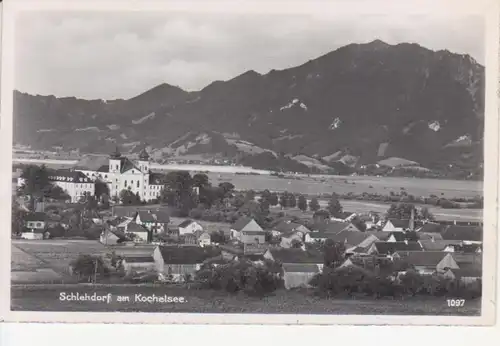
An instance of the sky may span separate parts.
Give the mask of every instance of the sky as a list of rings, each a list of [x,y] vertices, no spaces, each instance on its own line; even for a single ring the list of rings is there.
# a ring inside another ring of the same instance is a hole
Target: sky
[[[350,43],[363,43],[379,39],[391,44],[406,42],[416,43],[433,50],[447,49],[458,54],[468,54],[484,65],[484,24],[481,17],[473,16],[438,17],[427,16],[337,15],[317,17],[310,14],[259,15],[255,14],[224,14],[129,12],[81,12],[24,12],[16,18],[15,35],[15,88],[26,93],[64,97],[71,96],[87,99],[112,99],[133,97],[161,83],[176,85],[187,91],[199,90],[216,80],[228,80],[248,70],[254,70],[261,73],[297,66]]]

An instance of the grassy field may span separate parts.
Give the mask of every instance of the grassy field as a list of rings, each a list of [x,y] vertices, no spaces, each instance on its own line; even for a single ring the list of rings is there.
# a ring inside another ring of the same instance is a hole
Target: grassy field
[[[118,286],[108,287],[95,287],[84,286],[80,287],[70,286],[66,288],[58,286],[54,287],[18,287],[14,286],[11,290],[11,310],[26,311],[90,311],[103,312],[110,311],[133,312],[188,312],[211,313],[241,313],[328,314],[343,315],[347,314],[372,315],[438,315],[473,316],[480,315],[480,299],[467,301],[464,307],[459,309],[448,307],[445,298],[428,297],[430,298],[385,299],[375,300],[366,298],[360,299],[322,299],[305,292],[279,290],[272,295],[264,298],[252,298],[243,294],[231,295],[210,290],[189,290],[184,288],[170,287],[122,287]],[[90,294],[106,295],[111,292],[112,298],[111,303],[82,301],[76,302],[61,301],[59,297],[61,292],[69,293]],[[180,297],[184,297],[185,303],[147,303],[135,301],[135,294],[150,295],[164,295]],[[117,296],[129,296],[129,302],[117,302]]]
[[[222,173],[207,173],[212,183],[216,185],[226,181],[235,185],[236,189],[245,190],[253,189],[257,190],[286,191],[303,194],[318,194],[335,192],[339,194],[354,193],[376,193],[389,196],[390,192],[399,193],[403,187],[408,194],[427,197],[433,194],[437,196],[448,198],[459,197],[472,197],[483,194],[483,182],[433,179],[405,178],[381,177],[349,176],[344,177],[338,176],[320,176],[302,177],[295,179],[290,179],[264,175],[241,175]]]
[[[108,252],[108,249],[97,241],[81,240],[13,240],[11,247],[11,275],[13,283],[35,283],[68,280],[69,268],[69,264],[81,254],[89,254],[102,255]]]

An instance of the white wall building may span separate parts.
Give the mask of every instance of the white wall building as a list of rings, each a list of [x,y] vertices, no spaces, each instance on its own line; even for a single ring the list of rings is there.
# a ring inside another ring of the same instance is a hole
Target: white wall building
[[[107,184],[110,192],[111,197],[119,197],[121,191],[127,189],[140,196],[141,199],[147,201],[155,199],[159,197],[163,186],[161,179],[162,175],[150,172],[150,158],[147,152],[143,149],[139,155],[139,161],[133,162],[127,158],[122,156],[118,150],[110,155],[109,164],[100,167],[97,171],[85,170],[77,170],[93,180],[99,179]]]
[[[49,181],[53,184],[63,189],[70,197],[72,203],[76,203],[86,194],[95,195],[95,184],[90,178],[86,177],[83,173],[78,171],[62,170],[58,170],[49,176]]]

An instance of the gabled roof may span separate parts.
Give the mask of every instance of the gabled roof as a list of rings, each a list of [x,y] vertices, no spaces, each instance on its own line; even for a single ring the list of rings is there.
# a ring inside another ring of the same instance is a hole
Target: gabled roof
[[[416,232],[419,239],[422,240],[433,240],[431,239],[438,240],[443,240],[442,235],[439,233],[434,233],[420,232]]]
[[[405,233],[401,232],[390,232],[390,234],[389,239],[392,235],[394,237],[396,241],[404,241],[406,238]]]
[[[169,223],[170,221],[170,217],[168,212],[159,210],[160,211],[156,211],[152,212],[153,215],[158,223]]]
[[[182,247],[172,246],[159,246],[159,250],[161,254],[165,264],[199,264],[203,263],[206,259],[214,256],[203,249],[203,248],[192,246],[187,247],[187,246]]]
[[[267,233],[264,231],[242,231],[242,234],[247,235],[264,235]]]
[[[461,241],[445,240],[436,240],[434,241],[430,240],[419,240],[419,242],[424,250],[427,251],[440,251],[444,250],[447,246],[452,245],[457,245],[461,243]]]
[[[425,266],[434,267],[438,265],[448,254],[447,252],[437,251],[398,251],[397,254],[401,256],[402,259],[406,260],[409,264],[417,266]]]
[[[132,256],[124,256],[123,260],[124,259],[127,263],[154,263],[154,258],[151,256],[136,256],[130,255]]]
[[[299,227],[301,226],[300,224],[292,222],[281,221],[281,222],[277,224],[274,228],[275,231],[278,231],[282,233],[290,233],[294,231]]]
[[[305,273],[319,273],[318,265],[314,264],[298,264],[292,263],[294,264],[283,264],[283,270],[284,272]]]
[[[38,221],[42,222],[47,220],[47,216],[45,213],[41,212],[33,212],[35,213],[31,213],[25,216],[25,221]]]
[[[459,265],[460,269],[452,269],[453,274],[458,278],[465,277],[474,277],[478,278],[482,277],[482,265],[479,263],[474,263],[472,264],[465,264]]]
[[[335,241],[348,244],[352,246],[355,246],[359,244],[369,237],[371,236],[371,235],[364,232],[342,231],[342,232],[333,235],[329,237],[331,239]]]
[[[138,215],[140,219],[141,222],[151,222],[151,223],[156,221],[154,215],[149,211],[138,211]]]
[[[421,245],[417,242],[375,242],[374,244],[379,254],[392,254],[396,252],[403,251],[423,251]]]
[[[253,219],[249,217],[244,216],[240,218],[231,226],[231,229],[233,229],[237,231],[240,231],[252,221]]]
[[[379,231],[367,231],[363,233],[373,235],[376,237],[381,241],[385,241],[389,238],[392,233],[391,232]]]
[[[443,239],[450,240],[457,240],[478,241],[482,241],[482,235],[483,231],[482,227],[474,226],[463,226],[449,225],[442,231],[442,235]]]
[[[350,225],[351,224],[347,222],[331,221],[328,224],[327,222],[326,228],[323,232],[337,234],[344,230],[344,229]]]
[[[274,259],[282,263],[315,263],[319,264],[324,262],[323,255],[320,251],[303,251],[302,249],[288,248],[274,248],[268,250]]]
[[[401,219],[391,218],[387,220],[388,222],[390,221],[394,227],[399,228],[408,228],[410,223],[408,219]]]
[[[193,223],[194,223],[194,221],[189,219],[187,219],[180,223],[177,227],[182,228],[184,228],[188,226]]]
[[[462,267],[465,263],[465,265],[472,264],[482,264],[482,254],[480,253],[468,253],[458,252],[454,252],[450,254],[452,255],[452,256],[460,267]]]
[[[109,165],[104,165],[100,166],[97,170],[97,172],[105,173],[109,173]]]
[[[129,159],[125,157],[121,157],[120,159],[121,165],[120,173],[124,173],[132,169],[135,169],[140,172],[140,169]]]
[[[332,237],[336,234],[330,233],[328,233],[320,231],[315,231],[317,232],[312,232],[308,233],[308,236],[313,239],[327,239]]]
[[[148,232],[148,230],[142,226],[134,222],[130,222],[127,227],[127,232]]]
[[[435,233],[441,233],[445,226],[441,224],[437,223],[424,223],[419,229],[418,227],[418,232]]]

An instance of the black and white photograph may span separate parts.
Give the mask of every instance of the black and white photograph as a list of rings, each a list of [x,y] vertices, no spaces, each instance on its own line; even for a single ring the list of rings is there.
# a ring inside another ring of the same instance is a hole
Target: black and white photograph
[[[11,42],[12,68],[2,70],[2,131],[5,168],[11,182],[4,203],[9,203],[10,229],[2,245],[10,256],[9,313],[14,319],[43,321],[51,313],[59,313],[54,321],[93,321],[92,313],[119,312],[100,319],[113,322],[114,314],[145,322],[152,318],[189,323],[204,315],[204,321],[234,321],[253,323],[300,321],[331,323],[378,323],[369,316],[393,317],[388,323],[441,317],[440,324],[486,324],[494,322],[497,241],[498,139],[498,78],[489,79],[498,45],[498,14],[494,1],[479,1],[477,7],[441,6],[387,8],[382,7],[335,1],[277,3],[256,1],[240,6],[222,3],[167,6],[99,8],[99,4],[28,9],[7,1],[3,9],[12,13],[4,42]]]

